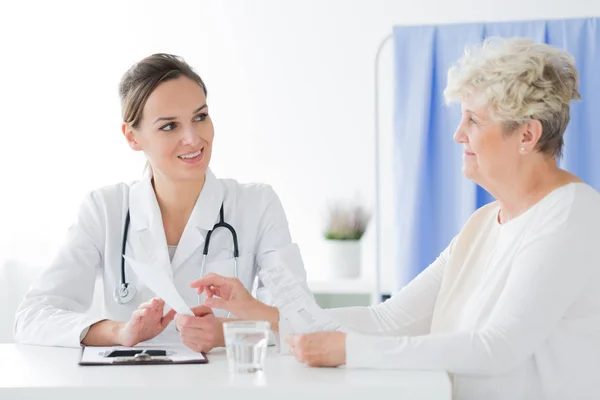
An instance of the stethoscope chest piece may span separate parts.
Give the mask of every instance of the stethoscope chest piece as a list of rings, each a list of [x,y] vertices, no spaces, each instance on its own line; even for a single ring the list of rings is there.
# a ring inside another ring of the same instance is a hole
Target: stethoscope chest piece
[[[117,288],[116,286],[113,296],[115,302],[122,305],[128,303],[135,297],[136,291],[135,287],[131,284],[120,284]]]

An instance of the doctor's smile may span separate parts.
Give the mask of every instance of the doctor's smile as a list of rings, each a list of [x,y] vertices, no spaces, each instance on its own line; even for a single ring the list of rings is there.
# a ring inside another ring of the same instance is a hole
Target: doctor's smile
[[[194,164],[202,160],[202,149],[196,151],[178,156],[181,160],[185,162],[190,164]]]

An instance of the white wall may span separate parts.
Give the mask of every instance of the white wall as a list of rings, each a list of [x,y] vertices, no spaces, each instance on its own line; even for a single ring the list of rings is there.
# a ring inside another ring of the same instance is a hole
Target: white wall
[[[543,1],[523,0],[439,0],[399,1],[373,0],[355,1],[343,0],[116,1],[109,4],[74,1],[2,1],[0,30],[1,124],[0,167],[0,259],[18,259],[31,264],[48,263],[84,193],[99,186],[138,177],[144,160],[129,150],[119,132],[119,105],[116,89],[120,76],[133,62],[155,51],[181,54],[204,78],[209,88],[209,103],[217,135],[212,167],[219,177],[235,177],[242,181],[266,181],[274,186],[285,205],[293,236],[303,249],[310,277],[322,276],[322,215],[328,200],[360,194],[368,205],[373,205],[373,74],[375,49],[394,24],[417,24],[600,16],[600,0]],[[390,277],[393,249],[391,170],[391,46],[387,46],[383,55],[382,109],[384,192],[383,260]],[[365,239],[365,264],[373,263],[373,236],[371,231]]]

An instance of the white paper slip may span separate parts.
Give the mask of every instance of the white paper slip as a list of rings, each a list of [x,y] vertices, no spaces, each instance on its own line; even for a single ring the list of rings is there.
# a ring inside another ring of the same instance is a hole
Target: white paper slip
[[[259,272],[259,278],[272,295],[275,305],[278,309],[282,318],[286,319],[292,332],[288,333],[304,333],[320,331],[332,331],[341,330],[340,325],[336,323],[326,311],[319,307],[313,296],[305,291],[287,266],[303,262],[302,261],[299,249],[294,243],[281,249],[271,252],[263,257],[263,264]]]
[[[135,272],[142,282],[169,306],[174,309],[177,313],[192,316],[194,315],[181,296],[170,278],[163,267],[155,263],[142,263],[124,255],[124,258],[128,264]]]

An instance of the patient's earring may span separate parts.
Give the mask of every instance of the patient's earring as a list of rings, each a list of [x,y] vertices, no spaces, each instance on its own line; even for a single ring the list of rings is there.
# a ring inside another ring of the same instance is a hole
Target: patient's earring
[[[523,154],[525,154],[526,150],[524,147],[521,147],[520,149],[520,153]]]

